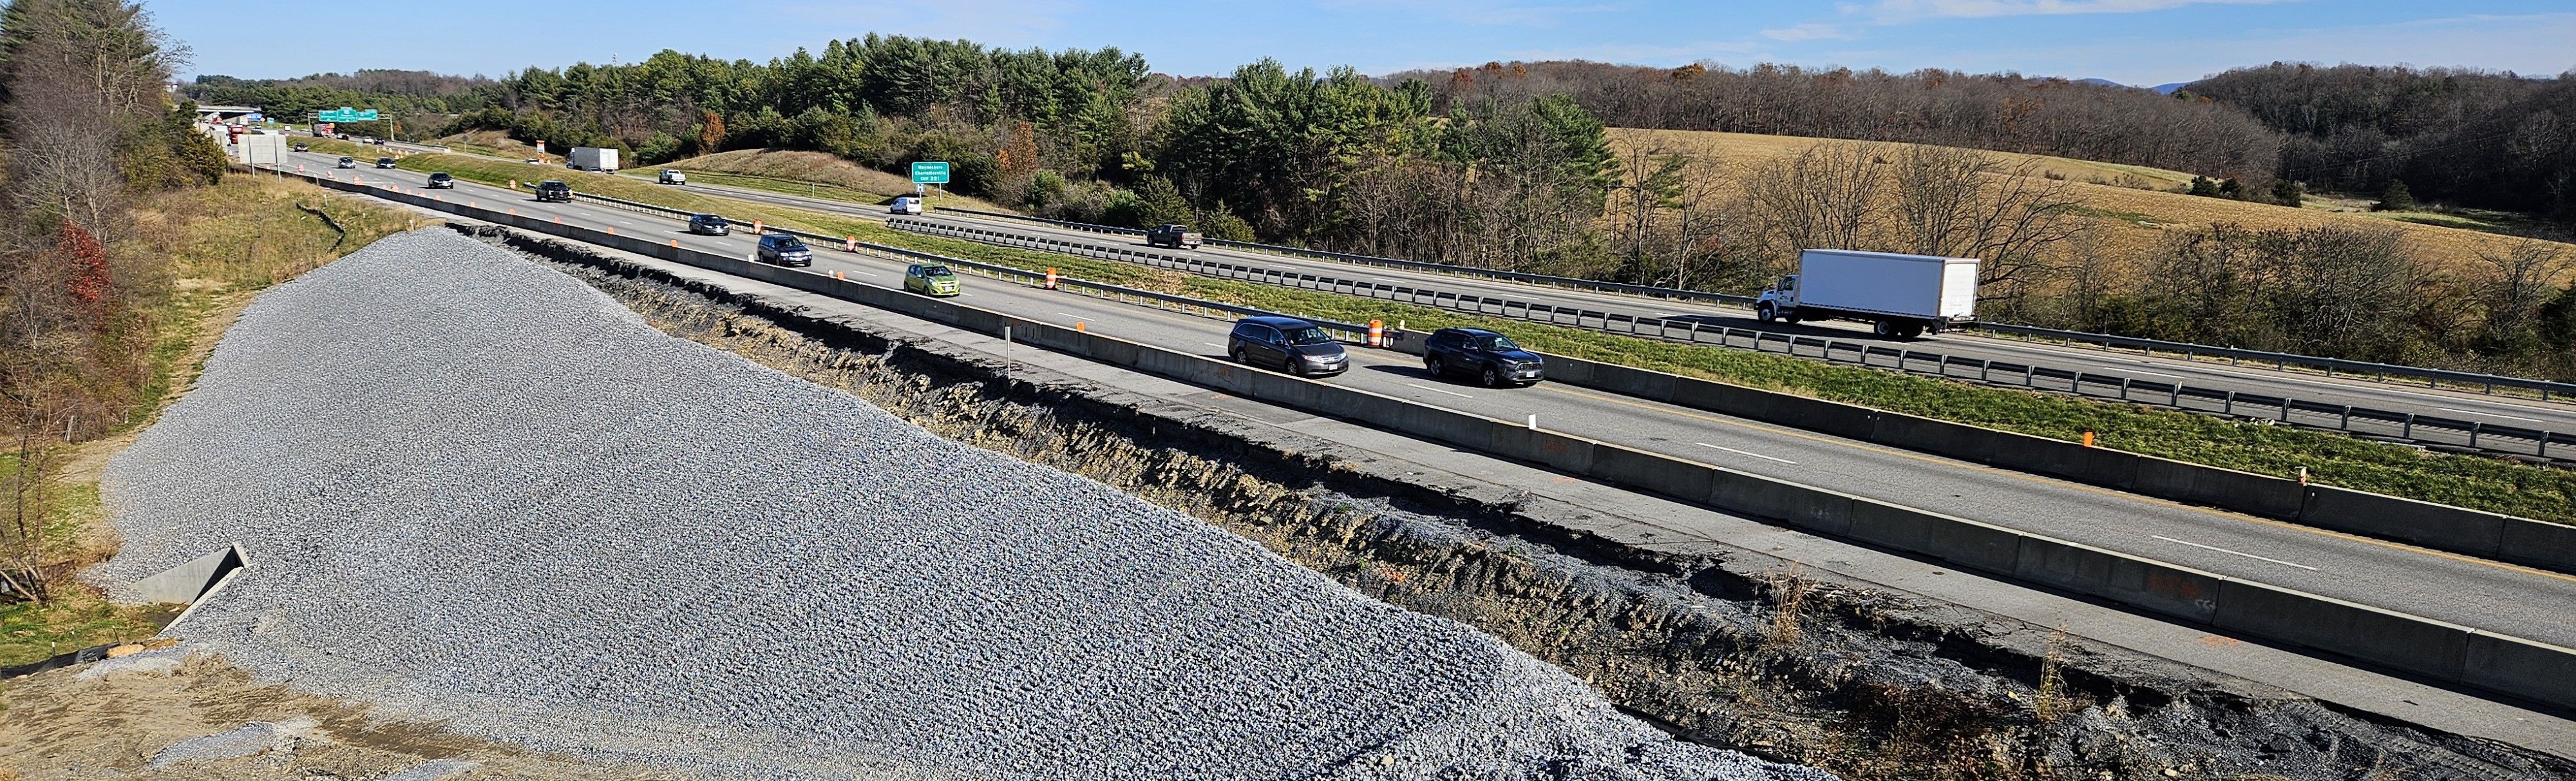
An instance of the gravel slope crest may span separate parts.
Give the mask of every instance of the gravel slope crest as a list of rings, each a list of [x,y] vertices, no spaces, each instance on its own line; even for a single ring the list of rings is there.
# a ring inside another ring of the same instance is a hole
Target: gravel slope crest
[[[1829,775],[1675,741],[1612,708],[1578,680],[1472,629],[1369,599],[1226,532],[1080,477],[938,438],[854,398],[667,334],[575,279],[472,239],[437,230],[397,235],[260,296],[214,351],[197,386],[108,468],[104,485],[125,550],[88,576],[115,589],[226,543],[240,543],[253,564],[176,631],[261,675],[524,744],[668,764],[717,776],[841,778],[1375,778],[1824,779]]]

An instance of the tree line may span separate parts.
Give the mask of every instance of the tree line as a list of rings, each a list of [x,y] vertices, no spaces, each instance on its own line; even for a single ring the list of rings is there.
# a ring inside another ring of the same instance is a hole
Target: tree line
[[[2414,199],[2551,216],[2576,227],[2576,72],[2550,79],[2472,70],[2344,65],[2330,67],[2278,62],[2265,66],[2234,69],[2188,85],[2183,92],[2244,112],[2283,134],[2279,175],[2317,188],[2365,193],[2406,192]]]
[[[221,148],[193,127],[193,110],[172,106],[164,87],[187,52],[154,29],[140,6],[121,0],[10,0],[0,11],[0,171],[0,321],[0,420],[10,437],[8,526],[0,529],[0,600],[41,594],[46,580],[38,569],[46,508],[42,476],[53,467],[47,442],[82,440],[112,428],[154,382],[149,357],[155,334],[146,303],[167,287],[155,258],[121,249],[132,228],[128,207],[138,198],[157,190],[213,183],[228,166]]]
[[[869,35],[758,63],[662,52],[635,64],[529,68],[500,79],[443,81],[389,72],[360,74],[420,102],[459,110],[422,135],[493,129],[556,146],[620,146],[645,164],[712,152],[770,148],[818,150],[898,173],[912,160],[950,160],[956,189],[1051,217],[1133,226],[1187,221],[1214,236],[1646,284],[1747,292],[1787,269],[1802,247],[1841,247],[1983,258],[1983,314],[1997,319],[2343,356],[2571,375],[2551,322],[2576,301],[2560,293],[2567,258],[2533,249],[2488,260],[2496,275],[2435,273],[2393,235],[2335,229],[2281,233],[2223,227],[2181,238],[2142,257],[2108,258],[2066,186],[1980,149],[2048,154],[2204,172],[2193,193],[2295,204],[2303,196],[2283,140],[2314,131],[2336,138],[2376,110],[2366,106],[2294,127],[2288,112],[2246,111],[2219,81],[2172,96],[2139,89],[2001,74],[1811,70],[1790,67],[1646,69],[1581,62],[1518,63],[1370,78],[1349,69],[1293,71],[1265,58],[1215,78],[1171,79],[1118,49],[1006,50],[964,42]],[[1606,125],[1840,137],[1871,143],[1821,146],[1748,173],[1725,171],[1690,151],[1644,145],[1613,153]],[[253,86],[326,92],[357,87],[361,77],[311,77],[295,85],[200,81],[195,95]],[[2466,103],[2499,114],[2528,108],[2545,89],[2524,85]],[[2338,321],[2390,290],[2376,307],[2408,306],[2407,316],[2365,324]],[[2229,303],[2222,307],[2147,278],[2205,280]],[[2441,132],[2439,121],[2388,119],[2413,137]]]

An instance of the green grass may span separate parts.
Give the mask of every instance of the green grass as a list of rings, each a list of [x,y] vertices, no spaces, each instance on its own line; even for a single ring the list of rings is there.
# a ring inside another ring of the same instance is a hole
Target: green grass
[[[711,197],[625,178],[550,169],[549,178],[565,178],[580,190],[693,211],[713,211],[882,244],[1034,271],[1051,267],[1078,278],[1338,321],[1403,323],[1418,331],[1462,325],[1495,329],[1537,350],[2070,441],[2091,430],[2104,447],[2280,477],[2292,477],[2303,466],[2318,483],[2564,523],[2576,521],[2576,472],[2479,457],[2440,454],[2284,426],[2253,425],[2197,414],[2003,388],[1733,349],[1678,344],[1319,292],[1219,279],[1147,267],[896,231],[865,220]],[[402,161],[406,168],[449,171],[456,176],[491,182],[528,178],[530,166],[511,164],[467,166],[438,159],[455,156],[419,156]]]
[[[26,664],[95,645],[141,641],[157,633],[176,613],[178,607],[165,605],[117,606],[87,589],[60,589],[55,599],[44,603],[23,602],[0,607],[0,666]]]
[[[883,205],[894,196],[843,187],[839,185],[768,177],[682,169],[693,183],[715,184],[845,202],[857,205]],[[630,169],[620,172],[625,175],[651,182],[658,176],[659,168],[646,169]]]

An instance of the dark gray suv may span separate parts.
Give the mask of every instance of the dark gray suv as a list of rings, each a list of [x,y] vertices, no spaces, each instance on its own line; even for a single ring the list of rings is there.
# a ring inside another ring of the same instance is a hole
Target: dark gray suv
[[[760,261],[782,266],[798,267],[811,266],[813,252],[795,236],[786,234],[763,234],[759,238],[755,257]]]
[[[1321,328],[1306,321],[1287,317],[1257,316],[1241,319],[1230,334],[1227,348],[1229,357],[1240,363],[1273,368],[1300,376],[1312,377],[1338,375],[1349,369],[1348,355],[1341,344],[1333,339]]]
[[[1490,330],[1466,328],[1447,328],[1435,332],[1425,341],[1424,365],[1434,377],[1450,373],[1463,373],[1475,376],[1487,387],[1534,384],[1544,378],[1544,366],[1542,357],[1519,346],[1504,335]]]
[[[718,214],[692,214],[688,222],[688,232],[695,234],[718,236],[724,236],[729,234],[729,222]]]

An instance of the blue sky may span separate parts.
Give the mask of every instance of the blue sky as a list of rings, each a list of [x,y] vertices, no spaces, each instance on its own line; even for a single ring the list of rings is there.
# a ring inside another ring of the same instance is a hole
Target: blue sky
[[[629,0],[625,1],[411,0],[269,9],[236,0],[144,0],[163,28],[195,49],[193,72],[276,78],[368,67],[498,75],[524,66],[636,60],[662,48],[759,61],[870,32],[972,40],[1014,48],[1117,47],[1144,54],[1158,72],[1211,76],[1266,55],[1295,66],[1350,65],[1368,73],[1481,64],[1490,60],[1579,58],[1659,67],[1705,60],[1738,67],[1760,62],[1906,70],[1926,67],[2109,79],[2143,86],[2189,80],[2233,66],[2276,60],[2462,66],[2550,75],[2576,68],[2576,0],[2433,2],[2382,0],[1847,0],[1843,2],[1728,2],[1540,0],[1136,0],[899,0],[861,4],[788,0]]]

